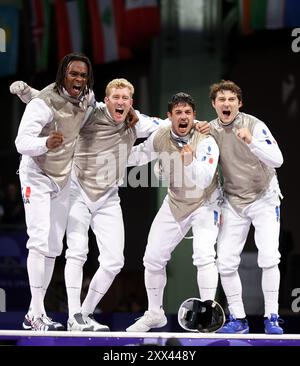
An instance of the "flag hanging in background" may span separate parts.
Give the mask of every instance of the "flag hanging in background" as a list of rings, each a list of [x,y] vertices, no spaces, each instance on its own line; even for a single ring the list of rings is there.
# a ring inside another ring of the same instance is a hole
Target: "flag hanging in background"
[[[84,36],[87,37],[86,31],[85,18],[85,0],[55,0],[54,7],[55,5],[55,14],[57,33],[57,51],[58,61],[62,58],[67,54],[73,52],[80,53],[85,51],[84,43]]]
[[[256,30],[271,29],[280,29],[300,26],[300,4],[299,0],[240,0],[240,14],[242,34],[248,34]]]
[[[57,56],[59,60],[65,56],[66,54],[70,53],[72,48],[69,21],[67,8],[65,0],[55,0],[54,7],[55,5],[55,19],[56,23],[57,43]]]
[[[0,17],[1,39],[0,66],[0,77],[16,74],[17,70],[18,51],[19,41],[19,12],[17,8],[13,6],[0,6]]]
[[[50,17],[51,12],[50,9],[50,0],[31,0],[30,4],[31,8],[31,24],[32,34],[35,52],[36,60],[36,67],[37,71],[41,71],[46,70],[48,66],[49,52],[50,25],[51,18]]]
[[[88,0],[88,6],[90,18],[92,44],[93,62],[97,64],[123,59],[127,59],[131,57],[131,53],[129,49],[120,46],[119,38],[120,36],[119,20],[121,19],[122,13],[123,0]]]
[[[66,2],[68,22],[69,22],[69,30],[71,41],[71,48],[72,52],[80,53],[84,51],[84,46],[83,44],[84,36],[87,36],[85,26],[86,26],[85,21],[85,11],[86,5],[84,0],[67,0]]]
[[[160,13],[158,4],[157,0],[125,0],[124,19],[121,43],[125,46],[131,48],[143,48],[148,47],[150,42],[152,38],[159,35],[160,31]]]

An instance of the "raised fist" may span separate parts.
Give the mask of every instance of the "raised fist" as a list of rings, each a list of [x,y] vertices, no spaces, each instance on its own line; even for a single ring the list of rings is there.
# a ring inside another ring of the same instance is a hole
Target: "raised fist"
[[[39,93],[39,91],[35,89],[30,87],[28,84],[23,81],[16,81],[12,83],[9,88],[10,89],[10,93],[15,94],[26,104]]]
[[[16,81],[12,83],[9,88],[11,93],[14,94],[21,94],[25,93],[29,91],[29,86],[23,81]]]

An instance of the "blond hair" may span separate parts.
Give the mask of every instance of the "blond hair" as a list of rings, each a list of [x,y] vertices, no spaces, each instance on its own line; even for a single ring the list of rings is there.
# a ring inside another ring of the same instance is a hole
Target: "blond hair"
[[[111,94],[111,90],[114,88],[118,89],[123,88],[128,88],[132,97],[134,93],[134,88],[132,84],[127,80],[123,78],[116,78],[109,82],[106,87],[105,93],[107,97]]]

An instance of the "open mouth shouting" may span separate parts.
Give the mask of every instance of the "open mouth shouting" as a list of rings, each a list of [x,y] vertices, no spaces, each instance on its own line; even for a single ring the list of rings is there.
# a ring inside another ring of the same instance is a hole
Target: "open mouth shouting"
[[[108,109],[108,111],[113,120],[118,124],[124,122],[126,118],[131,107],[132,103],[131,91],[128,87],[124,87],[116,88],[114,87],[109,90],[109,94],[105,98],[105,103]]]
[[[221,121],[226,124],[228,124],[232,122],[233,118],[232,119],[232,114],[230,110],[222,110],[222,116]]]
[[[183,135],[187,133],[188,128],[189,124],[187,121],[181,121],[178,126],[178,132],[180,132],[180,134],[184,134]]]
[[[124,113],[124,109],[122,108],[116,108],[115,111],[115,113],[121,117]]]
[[[236,94],[228,90],[223,90],[225,91],[218,91],[215,99],[212,103],[212,104],[214,108],[217,113],[218,117],[222,124],[227,125],[231,124],[234,120],[239,112],[239,109],[242,105],[242,103],[238,98]]]
[[[115,121],[115,122],[120,123],[124,122],[124,121],[126,117],[125,108],[119,107],[118,107],[113,110],[113,116],[112,116]]]
[[[70,95],[75,96],[79,96],[81,94],[83,87],[84,86],[80,85],[76,84],[78,85],[73,85],[72,88],[72,94]]]

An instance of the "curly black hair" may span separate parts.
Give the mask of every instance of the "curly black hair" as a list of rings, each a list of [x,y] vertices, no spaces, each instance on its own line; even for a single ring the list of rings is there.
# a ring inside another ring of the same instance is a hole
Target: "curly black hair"
[[[87,82],[86,86],[83,91],[84,95],[88,93],[90,89],[94,88],[93,87],[94,81],[92,66],[90,61],[88,57],[83,54],[77,53],[72,53],[68,54],[62,58],[58,67],[55,84],[55,88],[58,92],[61,91],[64,86],[64,80],[66,76],[66,72],[69,64],[74,61],[80,61],[84,62],[87,66],[88,70]]]

